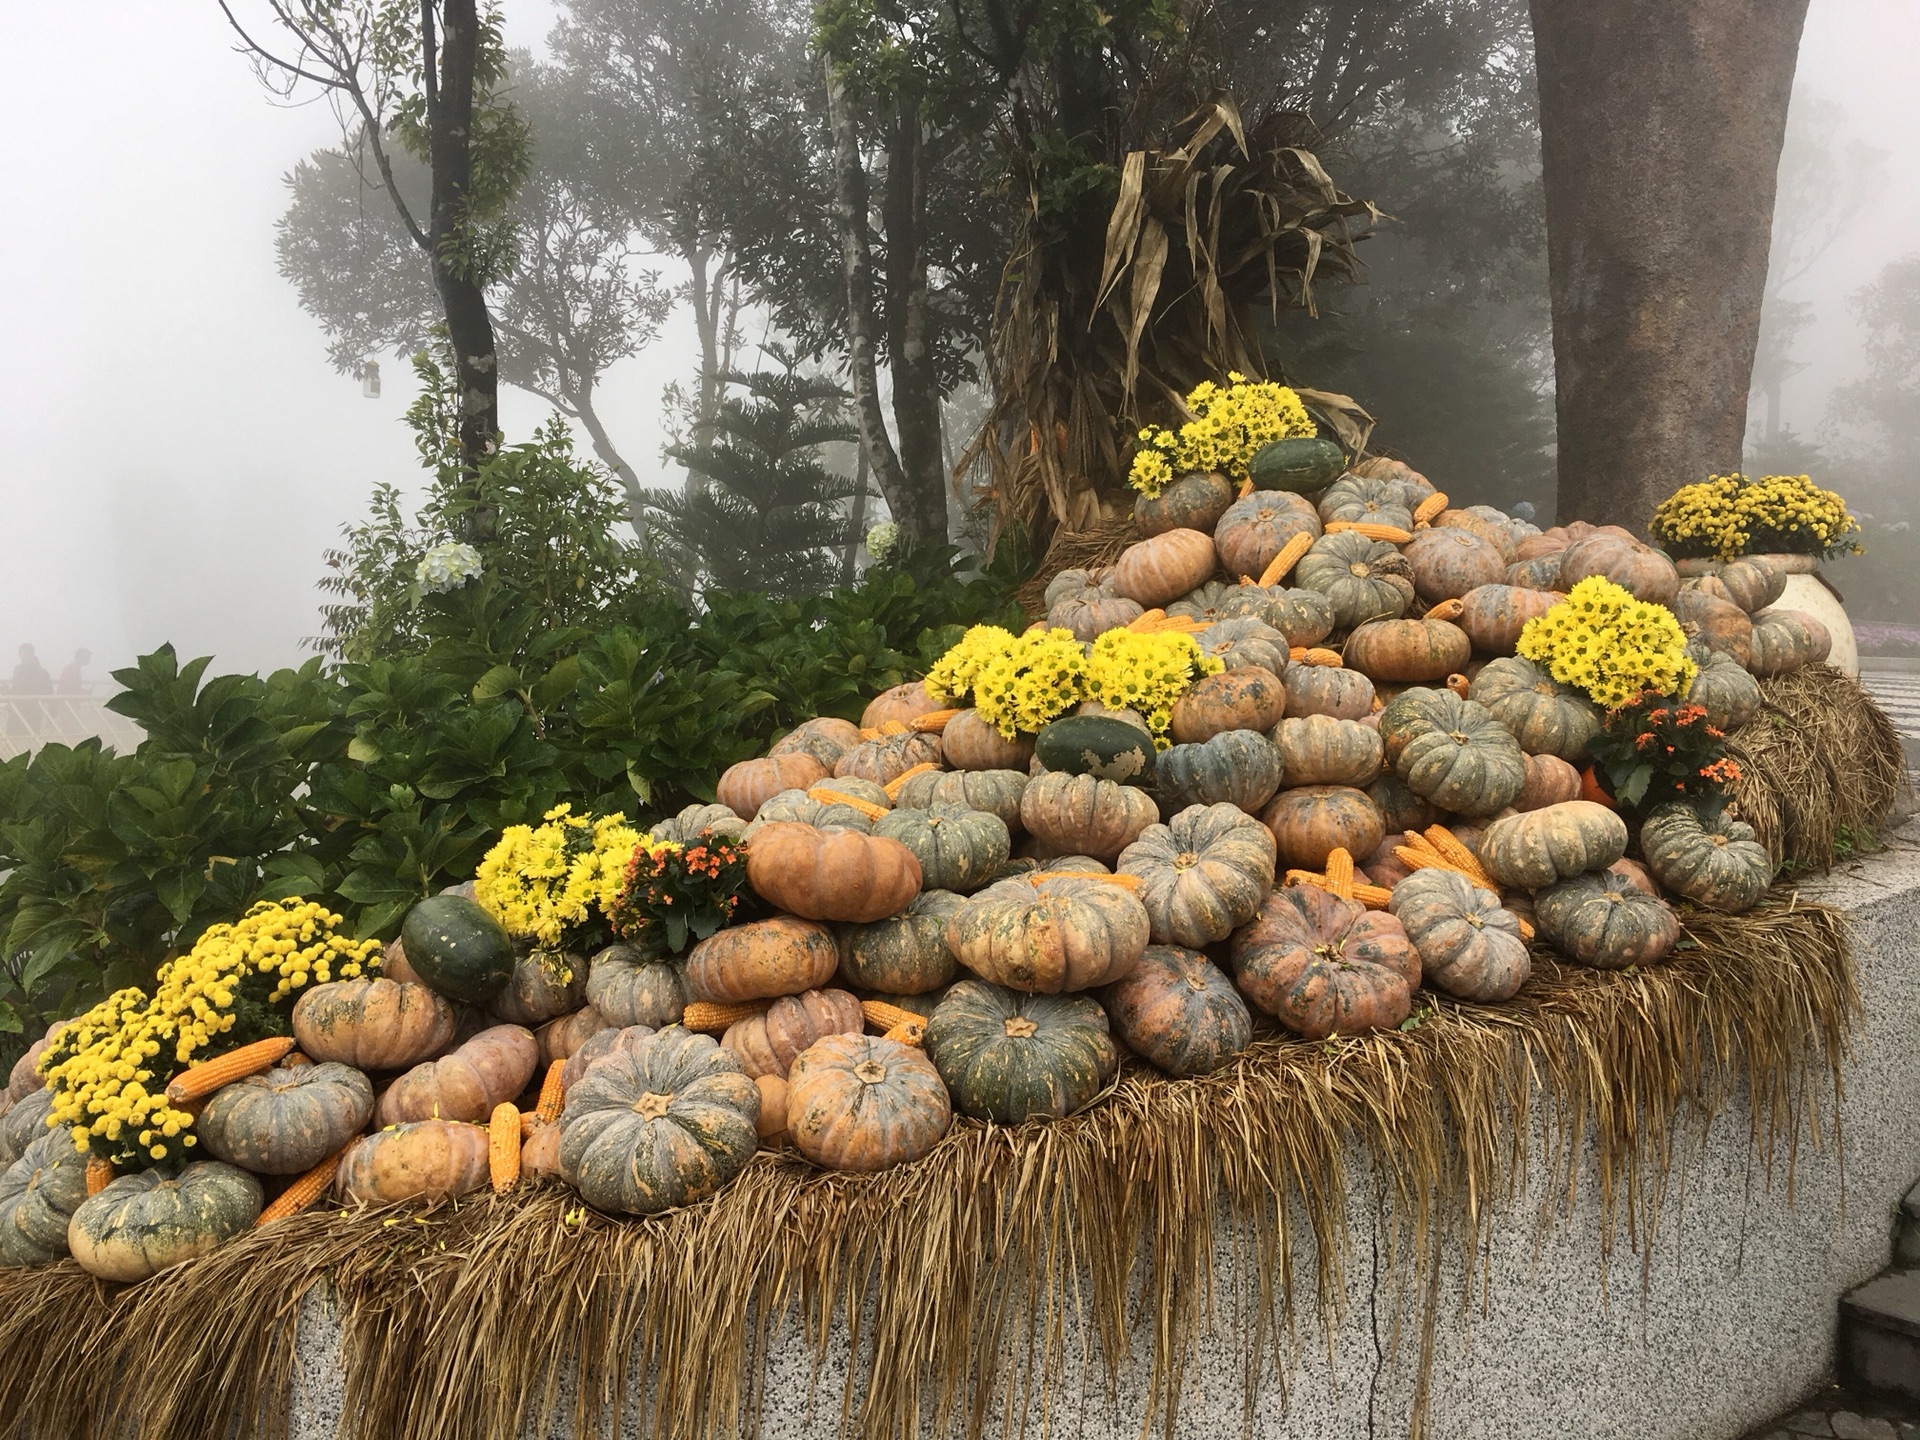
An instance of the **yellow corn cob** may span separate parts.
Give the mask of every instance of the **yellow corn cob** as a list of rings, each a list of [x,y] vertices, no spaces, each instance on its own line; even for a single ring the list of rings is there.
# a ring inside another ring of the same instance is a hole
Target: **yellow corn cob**
[[[1127,625],[1126,629],[1139,633],[1144,633],[1150,631],[1154,624],[1166,617],[1165,609],[1155,608],[1146,610]]]
[[[1353,893],[1348,898],[1368,909],[1385,909],[1391,898],[1391,891],[1383,887],[1357,883],[1352,886]],[[1325,875],[1316,872],[1288,870],[1283,883],[1290,886],[1311,885],[1331,892],[1330,883]]]
[[[1325,863],[1325,874],[1330,891],[1342,898],[1351,898],[1354,885],[1354,863],[1351,854],[1344,848],[1336,847],[1329,854]]]
[[[924,1044],[925,1030],[925,1022],[914,1020],[897,1025],[885,1032],[884,1038],[914,1048],[922,1048]]]
[[[523,1140],[530,1137],[542,1125],[536,1114],[532,1112],[522,1112],[519,1117],[519,1133]]]
[[[1470,878],[1478,885],[1498,893],[1498,888],[1486,873],[1473,853],[1455,836],[1442,825],[1428,826],[1425,835],[1435,850],[1456,869]]]
[[[255,1226],[263,1226],[298,1214],[311,1207],[330,1187],[344,1152],[344,1148],[298,1177],[269,1205],[259,1215]]]
[[[770,1002],[763,1001],[755,1003],[735,1004],[719,1004],[704,1002],[692,1002],[686,1006],[680,1023],[688,1030],[713,1034],[722,1033],[733,1024],[761,1013],[767,1009]]]
[[[942,733],[949,722],[961,712],[958,708],[945,708],[920,715],[909,722],[909,728],[916,733]]]
[[[882,787],[890,800],[895,800],[906,782],[918,775],[938,770],[939,766],[933,762],[920,762],[904,771]]]
[[[1382,541],[1398,545],[1405,544],[1412,539],[1412,532],[1393,526],[1371,522],[1334,521],[1327,524],[1325,528],[1327,533],[1354,532],[1369,540]]]
[[[540,1122],[550,1124],[558,1121],[564,1101],[564,1088],[563,1077],[566,1061],[557,1059],[550,1063],[539,1093],[535,1114]]]
[[[1403,837],[1408,847],[1432,860],[1445,860],[1439,851],[1425,835],[1418,832],[1409,830],[1403,832]]]
[[[853,809],[870,820],[876,820],[888,813],[887,808],[824,785],[813,787],[807,791],[808,797],[824,804],[841,804]]]
[[[910,733],[908,725],[904,721],[889,719],[880,726],[880,733],[883,738],[889,738]]]
[[[86,1192],[89,1197],[105,1189],[115,1177],[115,1168],[109,1160],[98,1156],[89,1156],[85,1169]]]
[[[878,728],[862,728],[859,732],[862,740],[869,741],[883,738],[883,731]]]
[[[861,1002],[861,1008],[867,1024],[884,1035],[902,1026],[917,1025],[924,1027],[927,1017],[887,1002],[870,1000]]]
[[[224,1055],[191,1066],[172,1079],[166,1087],[166,1100],[176,1104],[208,1096],[226,1084],[270,1068],[292,1050],[295,1042],[291,1037],[272,1037],[243,1046]]]
[[[1459,619],[1465,610],[1462,600],[1458,598],[1450,598],[1440,602],[1426,611],[1423,618],[1431,620],[1440,620],[1451,621]]]
[[[1290,537],[1263,571],[1257,582],[1262,587],[1270,586],[1278,583],[1288,574],[1313,545],[1314,537],[1302,531]]]
[[[1426,526],[1448,507],[1448,496],[1443,492],[1437,492],[1423,499],[1413,512],[1413,518],[1417,526]]]
[[[489,1125],[489,1168],[492,1187],[496,1193],[503,1193],[512,1189],[520,1177],[521,1153],[520,1115],[517,1107],[509,1100],[497,1105],[491,1113]]]
[[[1378,713],[1384,709],[1385,703],[1383,699],[1376,693],[1372,701],[1370,708],[1370,713]]]

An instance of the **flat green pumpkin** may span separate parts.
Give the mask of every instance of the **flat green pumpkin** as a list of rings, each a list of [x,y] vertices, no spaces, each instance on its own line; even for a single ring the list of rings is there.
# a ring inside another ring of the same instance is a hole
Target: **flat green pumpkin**
[[[1044,727],[1036,739],[1036,755],[1047,770],[1075,774],[1084,774],[1125,784],[1148,784],[1155,772],[1155,753],[1151,737],[1133,724],[1107,716],[1066,716]]]

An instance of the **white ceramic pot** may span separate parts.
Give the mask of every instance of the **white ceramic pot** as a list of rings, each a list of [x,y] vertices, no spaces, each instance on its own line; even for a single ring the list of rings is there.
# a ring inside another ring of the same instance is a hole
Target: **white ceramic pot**
[[[1787,574],[1787,585],[1776,605],[1780,608],[1797,610],[1810,615],[1822,623],[1829,632],[1832,643],[1827,663],[1853,678],[1859,675],[1858,647],[1849,618],[1839,598],[1820,578],[1818,558],[1809,555],[1777,553],[1764,553],[1751,557],[1768,560]],[[1695,576],[1716,573],[1723,563],[1712,559],[1690,559],[1676,562],[1682,576]]]

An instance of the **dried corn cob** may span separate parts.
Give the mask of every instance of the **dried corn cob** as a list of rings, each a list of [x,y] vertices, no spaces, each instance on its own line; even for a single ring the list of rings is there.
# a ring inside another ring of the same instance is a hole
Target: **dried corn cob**
[[[1325,528],[1327,533],[1354,532],[1367,539],[1399,545],[1406,544],[1413,538],[1411,532],[1394,526],[1370,522],[1335,521],[1327,524]]]
[[[890,800],[896,800],[901,789],[907,781],[920,774],[937,771],[940,767],[933,762],[920,762],[904,771],[883,787]]]
[[[188,1067],[168,1083],[165,1093],[167,1101],[176,1104],[209,1096],[227,1083],[269,1069],[292,1050],[295,1042],[291,1037],[272,1037],[237,1048],[226,1054]]]
[[[297,1177],[259,1216],[255,1227],[262,1226],[302,1213],[320,1199],[331,1185],[345,1151],[344,1148]]]
[[[563,1077],[566,1061],[557,1059],[550,1063],[540,1090],[535,1113],[539,1121],[546,1124],[556,1123],[559,1118],[564,1102],[564,1084]]]
[[[826,785],[820,785],[807,790],[809,798],[824,804],[839,804],[853,809],[870,820],[876,820],[889,813],[887,808],[835,789]]]
[[[1422,500],[1412,513],[1416,526],[1426,527],[1448,507],[1448,496],[1443,492],[1436,492]]]
[[[887,1002],[870,1000],[861,1002],[861,1009],[868,1025],[884,1034],[906,1025],[918,1025],[924,1027],[927,1017]]]
[[[770,1001],[734,1004],[719,1004],[704,1002],[691,1002],[685,1007],[681,1021],[682,1027],[692,1031],[713,1034],[722,1033],[733,1024],[764,1012],[768,1008]]]
[[[909,726],[915,733],[942,733],[949,722],[961,712],[958,708],[946,708],[920,715],[909,722]]]
[[[491,1113],[489,1124],[489,1167],[491,1184],[495,1193],[503,1193],[512,1189],[520,1177],[521,1155],[520,1112],[510,1100],[497,1105]]]
[[[1453,621],[1459,619],[1464,611],[1463,601],[1458,598],[1449,598],[1438,603],[1426,611],[1423,619]]]
[[[1290,537],[1264,569],[1257,583],[1263,587],[1271,586],[1280,583],[1311,548],[1315,537],[1305,532],[1300,532]]]

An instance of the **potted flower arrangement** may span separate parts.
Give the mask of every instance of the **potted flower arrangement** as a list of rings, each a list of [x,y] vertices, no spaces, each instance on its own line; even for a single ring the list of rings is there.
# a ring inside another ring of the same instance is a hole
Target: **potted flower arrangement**
[[[1604,794],[1620,808],[1643,815],[1664,802],[1686,801],[1707,820],[1717,816],[1727,804],[1729,787],[1740,778],[1739,765],[1726,754],[1725,734],[1710,723],[1705,706],[1678,702],[1670,695],[1648,691],[1606,712],[1601,731],[1588,744],[1595,772],[1601,777]]]

